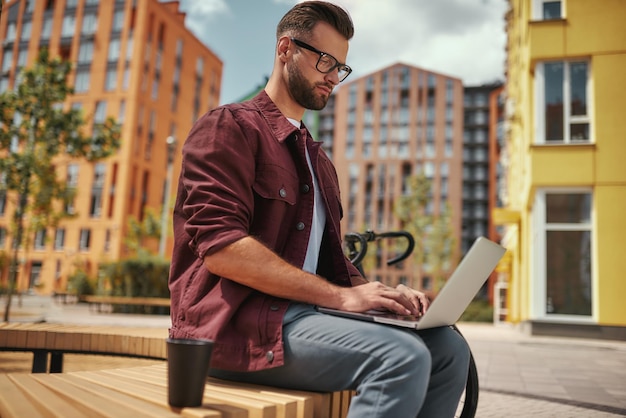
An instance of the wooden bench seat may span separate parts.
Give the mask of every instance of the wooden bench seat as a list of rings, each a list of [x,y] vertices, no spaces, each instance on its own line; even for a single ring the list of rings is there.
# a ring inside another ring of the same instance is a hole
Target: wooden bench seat
[[[321,393],[289,390],[210,379],[206,383],[203,405],[197,408],[172,408],[167,403],[167,367],[165,361],[162,365],[95,371],[89,371],[55,374],[0,374],[0,414],[3,418],[26,417],[165,417],[184,416],[188,417],[263,418],[342,418],[346,416],[352,392]]]
[[[33,351],[33,373],[45,373],[48,369],[48,357],[50,357],[50,373],[62,372],[64,353],[112,355],[154,359],[166,359],[166,339],[168,335],[167,329],[161,328],[116,327],[65,325],[41,323],[2,323],[0,327],[0,351]]]
[[[0,323],[0,351],[33,351],[33,374],[0,374],[0,417],[86,417],[101,416],[105,417],[178,416],[200,417],[317,418],[341,418],[346,416],[350,400],[354,393],[350,391],[321,393],[282,389],[220,380],[211,378],[207,382],[203,408],[170,408],[167,404],[167,362],[154,366],[85,372],[62,373],[62,353],[102,354],[128,356],[166,360],[166,347],[167,329],[157,328],[116,327],[21,323]],[[46,374],[49,354],[51,358],[50,374]]]

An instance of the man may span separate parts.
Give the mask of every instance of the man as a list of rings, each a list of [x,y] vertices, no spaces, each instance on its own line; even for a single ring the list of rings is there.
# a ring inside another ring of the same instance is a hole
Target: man
[[[423,294],[401,285],[394,289],[377,282],[367,283],[345,257],[341,245],[340,219],[342,214],[337,177],[332,163],[300,122],[305,109],[323,109],[334,87],[352,71],[345,63],[353,30],[352,21],[344,9],[320,0],[296,4],[278,23],[274,69],[265,89],[249,102],[218,107],[200,118],[192,129],[183,148],[183,160],[174,215],[175,242],[170,275],[172,338],[208,338],[214,340],[211,375],[222,378],[313,391],[357,390],[349,411],[349,417],[377,417],[452,416],[465,384],[470,352],[460,336],[446,327],[417,333],[386,326],[325,315],[314,310],[316,305],[354,311],[385,309],[402,314],[423,314],[428,304]]]

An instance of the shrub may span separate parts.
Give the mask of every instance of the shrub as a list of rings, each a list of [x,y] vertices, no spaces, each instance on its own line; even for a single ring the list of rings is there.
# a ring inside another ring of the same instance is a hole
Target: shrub
[[[85,295],[94,295],[94,279],[91,279],[85,271],[81,270],[77,270],[75,273],[68,277],[67,291],[74,294],[78,297]]]
[[[461,317],[459,322],[493,322],[493,308],[487,300],[475,299],[470,304]]]
[[[169,298],[168,280],[169,274],[169,262],[159,257],[151,256],[143,256],[138,258],[128,259],[113,263],[101,264],[99,274],[99,294],[104,295],[135,297],[154,297]],[[115,305],[113,311],[126,313],[169,314],[169,309],[164,307],[138,306],[127,306]]]

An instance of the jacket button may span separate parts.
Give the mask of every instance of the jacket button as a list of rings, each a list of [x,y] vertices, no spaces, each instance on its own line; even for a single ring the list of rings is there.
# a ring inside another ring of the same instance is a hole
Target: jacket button
[[[274,353],[272,351],[268,351],[266,354],[266,360],[270,363],[272,363],[274,359]]]
[[[302,222],[298,222],[296,226],[296,228],[299,232],[300,231],[304,230],[305,226],[306,225]]]
[[[287,195],[287,193],[285,189],[283,188],[281,188],[279,192],[279,195],[283,198],[285,198]]]
[[[277,305],[271,305],[270,308],[271,311],[275,311],[279,310],[279,306]]]
[[[303,184],[301,187],[302,194],[303,193],[308,193],[310,189],[310,186],[307,184]]]

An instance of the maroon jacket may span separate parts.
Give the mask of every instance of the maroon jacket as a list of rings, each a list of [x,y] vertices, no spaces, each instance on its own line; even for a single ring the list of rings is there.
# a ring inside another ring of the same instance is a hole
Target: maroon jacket
[[[182,167],[174,213],[174,245],[169,283],[171,295],[172,338],[207,338],[215,341],[211,367],[249,372],[283,365],[282,320],[290,301],[268,295],[210,273],[203,264],[203,258],[248,235],[256,238],[293,265],[303,267],[313,215],[313,182],[308,169],[303,146],[305,141],[319,184],[327,217],[317,274],[341,286],[350,286],[350,277],[359,273],[344,256],[341,246],[340,220],[342,213],[337,176],[333,165],[306,128],[296,129],[285,117],[265,93],[261,93],[248,102],[223,106],[208,112],[195,123],[183,147]]]

